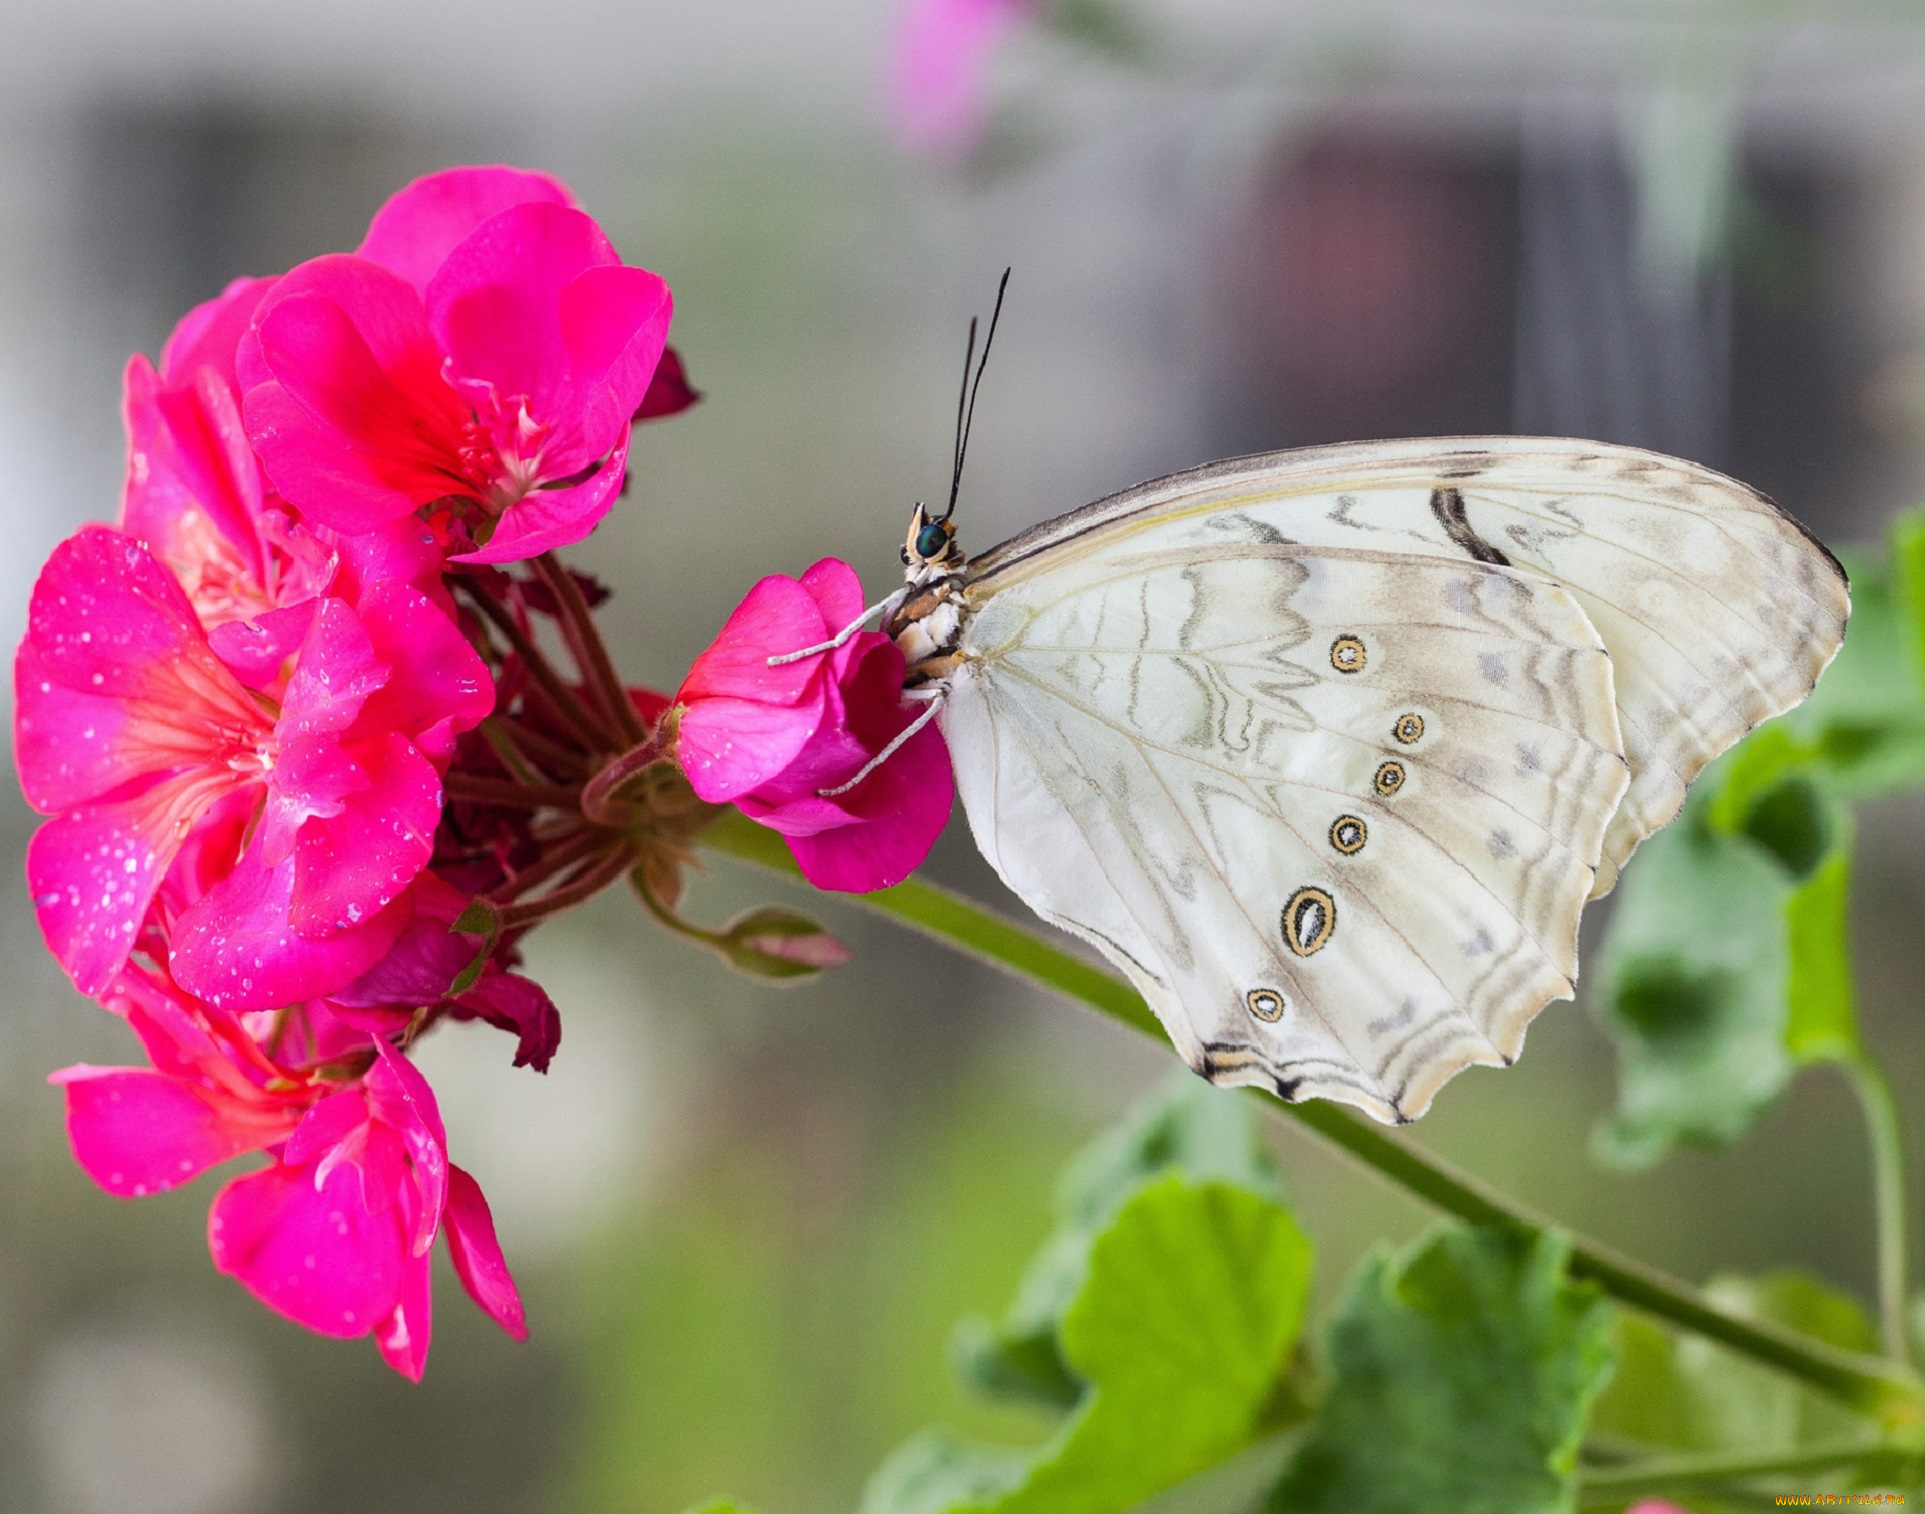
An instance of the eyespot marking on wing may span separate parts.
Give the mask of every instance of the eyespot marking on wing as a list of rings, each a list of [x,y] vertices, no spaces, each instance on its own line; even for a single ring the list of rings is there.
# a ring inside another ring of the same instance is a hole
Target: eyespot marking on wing
[[[1403,764],[1395,760],[1388,760],[1379,765],[1373,779],[1373,787],[1380,796],[1387,798],[1393,796],[1401,790],[1406,780],[1406,770]]]
[[[1282,932],[1285,943],[1295,956],[1307,957],[1322,949],[1330,940],[1336,925],[1336,905],[1332,894],[1320,888],[1306,885],[1295,891],[1282,911]]]
[[[1251,990],[1246,997],[1247,1006],[1254,1017],[1267,1023],[1274,1023],[1281,1019],[1286,1007],[1286,1002],[1282,995],[1271,989],[1260,988]]]
[[[1412,745],[1422,738],[1425,730],[1425,723],[1421,715],[1414,712],[1408,712],[1398,718],[1393,728],[1393,735],[1398,742],[1407,745]]]
[[[1333,823],[1329,832],[1330,845],[1342,855],[1353,855],[1361,851],[1366,843],[1368,834],[1366,824],[1360,817],[1346,814],[1338,817]]]
[[[1333,666],[1339,673],[1350,674],[1361,672],[1367,664],[1367,652],[1363,641],[1353,634],[1343,634],[1332,643],[1330,657]]]

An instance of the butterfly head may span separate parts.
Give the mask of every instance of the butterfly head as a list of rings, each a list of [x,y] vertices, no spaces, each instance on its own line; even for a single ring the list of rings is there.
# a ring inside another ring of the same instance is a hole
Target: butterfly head
[[[950,520],[931,516],[924,505],[918,501],[914,509],[901,555],[907,584],[919,587],[960,572],[964,564],[964,556],[955,539],[955,526]]]

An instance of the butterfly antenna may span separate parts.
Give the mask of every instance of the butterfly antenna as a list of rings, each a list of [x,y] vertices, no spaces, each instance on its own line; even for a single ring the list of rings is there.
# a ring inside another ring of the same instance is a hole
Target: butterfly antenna
[[[957,502],[969,438],[973,423],[974,406],[1000,317],[1011,269],[1007,266],[999,283],[998,292],[979,360],[975,354],[976,319],[972,318],[966,352],[962,391],[959,395],[958,420],[953,462],[952,483],[948,504],[940,520],[946,521],[952,516]],[[973,380],[969,368],[974,360]]]

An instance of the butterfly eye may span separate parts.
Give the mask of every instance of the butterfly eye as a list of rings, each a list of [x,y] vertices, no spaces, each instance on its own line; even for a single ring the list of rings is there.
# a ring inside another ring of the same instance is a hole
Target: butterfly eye
[[[1394,760],[1382,763],[1375,773],[1373,784],[1378,794],[1385,797],[1390,797],[1399,791],[1405,782],[1406,773],[1402,764]]]
[[[1334,849],[1345,855],[1353,855],[1362,850],[1367,839],[1367,829],[1363,819],[1350,815],[1342,815],[1332,824],[1329,834],[1330,842]]]
[[[1402,715],[1395,724],[1393,734],[1400,743],[1407,745],[1415,744],[1424,734],[1425,724],[1421,716],[1413,712]]]
[[[1254,989],[1247,994],[1246,1003],[1252,1015],[1267,1023],[1274,1023],[1282,1018],[1286,1005],[1284,998],[1275,991],[1268,989]]]
[[[948,534],[937,524],[931,523],[924,526],[918,534],[915,543],[915,553],[925,560],[938,558],[942,555],[948,543]]]
[[[1332,665],[1341,673],[1352,674],[1362,671],[1367,661],[1366,649],[1363,642],[1354,635],[1343,635],[1333,642],[1330,654]]]

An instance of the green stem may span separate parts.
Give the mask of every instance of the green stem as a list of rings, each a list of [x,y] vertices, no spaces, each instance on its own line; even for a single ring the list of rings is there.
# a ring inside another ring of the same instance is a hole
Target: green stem
[[[1580,1479],[1581,1495],[1665,1491],[1699,1484],[1740,1482],[1761,1477],[1819,1473],[1853,1467],[1866,1482],[1903,1481],[1915,1472],[1918,1458],[1913,1454],[1860,1441],[1808,1447],[1772,1456],[1724,1453],[1670,1458],[1584,1472]]]
[[[1572,1237],[1570,1272],[1593,1281],[1616,1299],[1760,1360],[1894,1428],[1925,1427],[1925,1385],[1901,1364],[1844,1352],[1773,1323],[1733,1314],[1705,1300],[1689,1285],[1585,1237]],[[851,899],[1008,971],[1048,987],[1161,1042],[1168,1039],[1142,998],[1121,980],[1046,941],[1034,930],[916,877],[902,884]],[[1297,1120],[1394,1184],[1468,1223],[1533,1234],[1554,1228],[1550,1222],[1422,1148],[1366,1124],[1326,1101],[1289,1105],[1259,1094],[1267,1111]],[[732,811],[706,831],[701,841],[713,849],[793,877],[798,872],[781,838]]]
[[[1878,1292],[1882,1342],[1885,1352],[1896,1360],[1915,1363],[1906,1316],[1908,1269],[1908,1225],[1903,1138],[1896,1099],[1885,1072],[1862,1050],[1839,1064],[1854,1089],[1866,1122],[1871,1157],[1875,1197]]]

